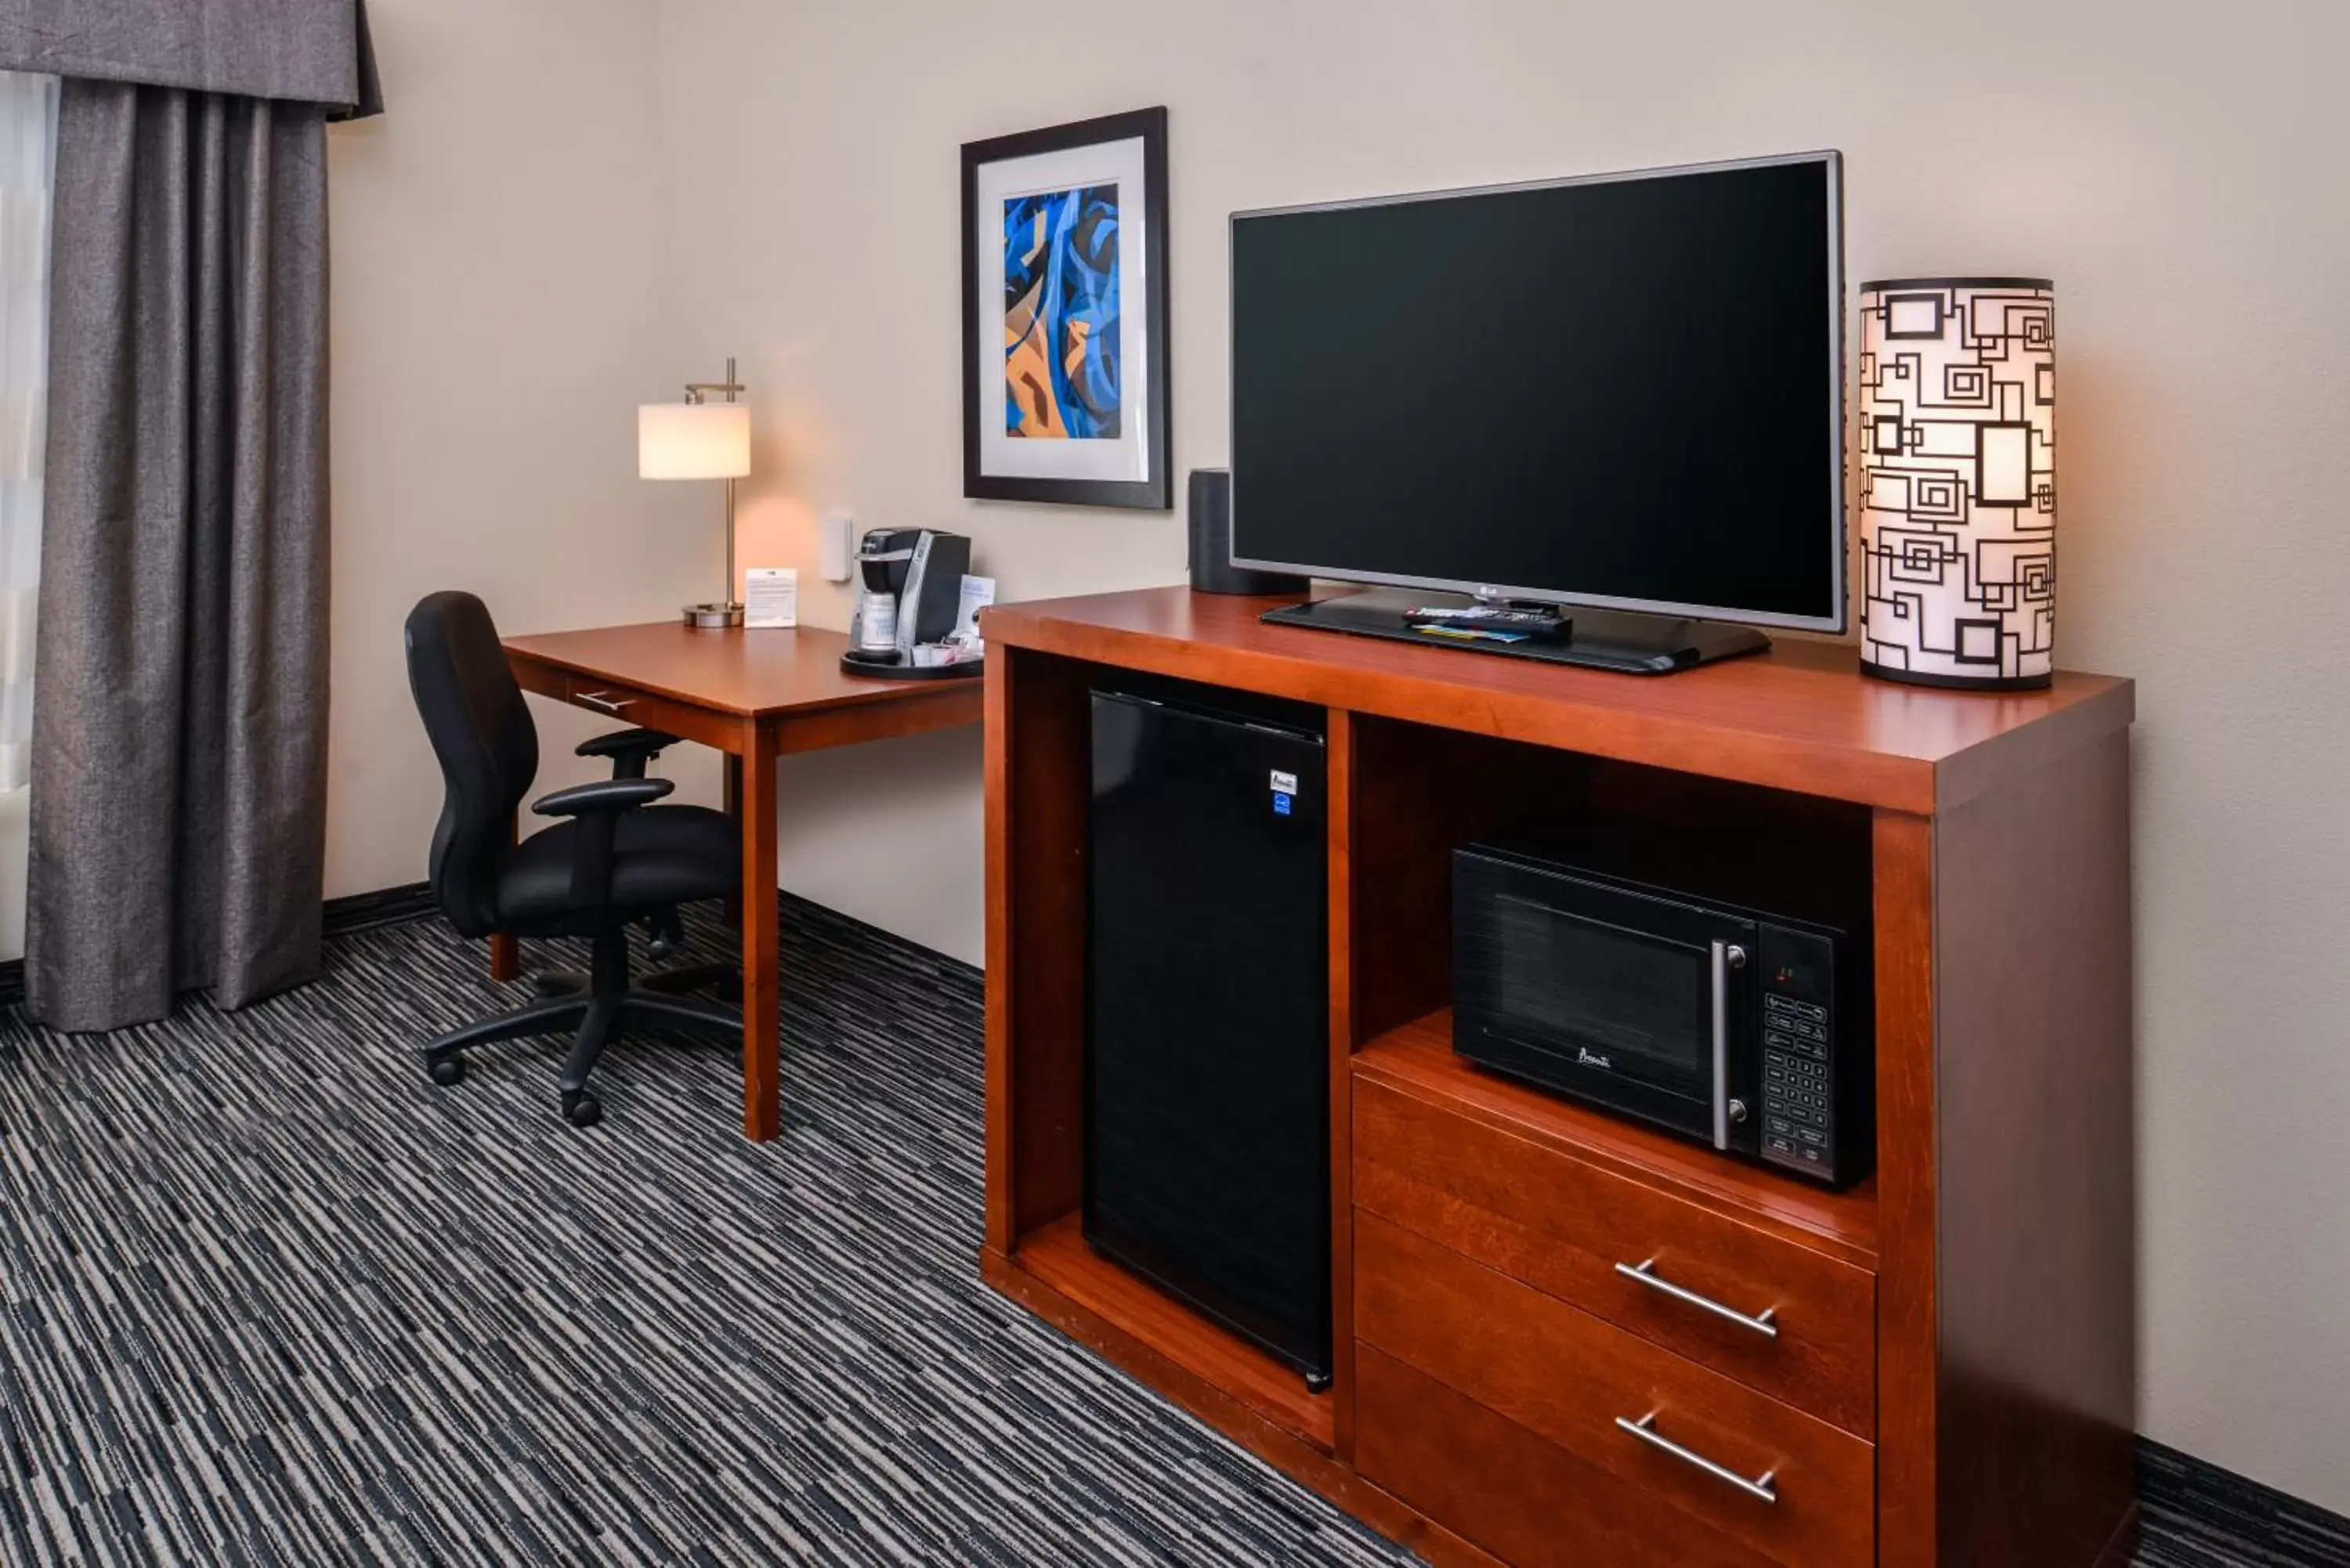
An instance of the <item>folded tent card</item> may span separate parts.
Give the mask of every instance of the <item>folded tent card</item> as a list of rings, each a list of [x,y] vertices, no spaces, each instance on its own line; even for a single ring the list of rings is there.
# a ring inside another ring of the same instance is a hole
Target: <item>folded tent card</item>
[[[979,641],[977,618],[979,611],[993,604],[996,595],[996,583],[993,577],[965,575],[962,579],[956,624],[950,639],[966,639],[975,644]]]
[[[795,567],[753,567],[745,570],[743,626],[747,628],[784,629],[796,628],[797,575]]]

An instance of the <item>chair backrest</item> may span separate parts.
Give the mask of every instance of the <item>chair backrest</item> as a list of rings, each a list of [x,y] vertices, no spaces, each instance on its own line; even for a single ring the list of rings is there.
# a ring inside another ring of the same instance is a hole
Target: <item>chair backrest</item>
[[[494,877],[511,846],[515,812],[536,777],[539,759],[536,729],[485,606],[473,595],[446,590],[421,599],[406,621],[405,638],[411,689],[445,781],[444,806],[431,846],[430,877],[439,903],[461,933],[478,938],[494,929]]]

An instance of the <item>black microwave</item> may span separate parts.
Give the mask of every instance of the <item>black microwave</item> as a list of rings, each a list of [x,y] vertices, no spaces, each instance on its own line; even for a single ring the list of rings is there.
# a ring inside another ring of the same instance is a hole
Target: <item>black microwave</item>
[[[1867,933],[1741,908],[1489,846],[1473,845],[1454,854],[1454,1044],[1457,1054],[1476,1064],[1703,1142],[1721,1151],[1837,1188],[1860,1180],[1874,1163],[1874,1083]]]

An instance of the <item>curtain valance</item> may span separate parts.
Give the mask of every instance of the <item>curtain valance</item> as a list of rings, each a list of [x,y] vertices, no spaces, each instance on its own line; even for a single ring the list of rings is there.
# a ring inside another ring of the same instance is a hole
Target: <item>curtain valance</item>
[[[0,0],[0,68],[327,105],[334,118],[360,118],[382,111],[363,0]]]

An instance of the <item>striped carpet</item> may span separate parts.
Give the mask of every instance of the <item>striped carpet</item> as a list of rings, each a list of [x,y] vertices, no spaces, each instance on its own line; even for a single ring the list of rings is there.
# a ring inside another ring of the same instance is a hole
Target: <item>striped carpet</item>
[[[556,1117],[555,1041],[482,1050],[464,1085],[436,1091],[414,1064],[420,1038],[503,1004],[474,950],[430,920],[336,939],[323,981],[231,1018],[194,1002],[170,1024],[66,1040],[0,1013],[0,1563],[1202,1563],[1386,1564],[1409,1558],[982,1287],[974,1272],[981,1219],[981,987],[976,974],[809,906],[790,905],[785,949],[785,1137],[762,1147],[737,1137],[738,1076],[719,1044],[624,1041],[598,1075],[607,1121],[583,1135]],[[2286,1554],[2157,1504],[2146,1564],[2345,1562]]]
[[[2143,1568],[2350,1568],[2350,1521],[2148,1441],[2140,1445],[2140,1491],[2147,1529],[2135,1564]]]

